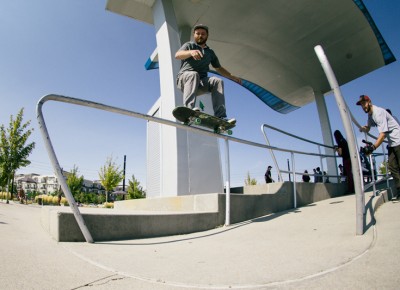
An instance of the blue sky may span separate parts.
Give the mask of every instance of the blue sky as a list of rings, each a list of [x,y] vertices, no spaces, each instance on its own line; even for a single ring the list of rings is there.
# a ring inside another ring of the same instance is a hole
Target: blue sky
[[[30,120],[34,131],[31,141],[36,141],[36,146],[30,158],[32,164],[18,172],[25,173],[53,174],[52,169],[38,128],[35,111],[37,102],[42,96],[52,93],[90,100],[143,113],[147,112],[160,95],[158,70],[146,71],[143,65],[156,46],[154,27],[147,24],[106,11],[106,0],[38,0],[34,1],[12,0],[3,0],[0,12],[0,34],[2,42],[0,49],[0,124],[8,125],[10,115],[16,115],[21,107],[25,107],[25,121]],[[98,171],[105,163],[107,157],[112,156],[122,169],[123,155],[127,156],[127,180],[133,173],[145,187],[146,175],[146,122],[97,110],[54,102],[47,102],[42,109],[59,162],[66,171],[77,165],[80,173],[87,179],[98,179]],[[322,141],[317,111],[314,103],[286,115],[275,112],[244,89],[227,82],[226,91],[228,114],[239,121],[234,131],[234,137],[265,143],[259,127],[264,123],[318,142]],[[399,87],[400,65],[397,61],[341,87],[342,93],[356,119],[364,124],[367,116],[354,104],[360,94],[368,94],[377,106],[390,107],[395,115],[400,116]],[[273,162],[269,154],[263,150],[230,143],[232,186],[243,185],[247,172],[261,183],[267,166]],[[397,59],[400,54],[399,20],[400,10],[400,0],[363,0],[379,29]],[[275,134],[270,134],[270,145],[316,153],[316,148],[297,143]],[[333,131],[338,129],[344,132],[334,98],[331,94],[326,99]],[[299,158],[296,162],[297,171],[310,170],[318,165],[318,160]],[[278,157],[283,167],[289,155],[280,154]],[[276,169],[272,169],[273,176],[276,180]],[[230,64],[221,64],[228,69]]]

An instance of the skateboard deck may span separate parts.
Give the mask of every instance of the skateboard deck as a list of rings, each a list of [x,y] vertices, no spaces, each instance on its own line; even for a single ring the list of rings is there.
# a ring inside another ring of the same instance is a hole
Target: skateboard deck
[[[229,135],[233,134],[231,129],[235,127],[235,124],[232,124],[219,118],[200,111],[195,111],[187,107],[179,106],[174,109],[172,113],[176,119],[182,122],[186,125],[191,126],[192,124],[212,129],[216,133],[226,133]]]

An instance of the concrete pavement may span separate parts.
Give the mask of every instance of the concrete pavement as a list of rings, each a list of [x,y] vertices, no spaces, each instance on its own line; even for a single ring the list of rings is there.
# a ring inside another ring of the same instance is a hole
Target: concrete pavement
[[[362,236],[356,236],[355,196],[351,195],[321,201],[308,206],[271,215],[234,225],[194,234],[157,238],[95,243],[56,243],[40,226],[40,206],[0,203],[0,225],[1,289],[96,289],[269,289],[397,289],[400,284],[400,276],[397,271],[400,266],[400,203],[389,201],[380,206],[375,214],[376,226],[368,210],[366,221],[367,232]],[[367,193],[366,202],[372,199]],[[373,198],[374,204],[379,198]]]

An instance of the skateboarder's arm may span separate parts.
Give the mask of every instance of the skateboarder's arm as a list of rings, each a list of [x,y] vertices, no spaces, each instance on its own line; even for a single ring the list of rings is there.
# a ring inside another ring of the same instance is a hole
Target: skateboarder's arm
[[[218,68],[215,68],[215,69],[219,74],[236,82],[240,84],[241,84],[241,80],[240,78],[233,75],[223,67],[222,66]]]
[[[175,58],[180,60],[184,60],[188,58],[192,57],[197,60],[201,59],[203,56],[202,52],[199,50],[180,50],[176,52],[175,57]]]

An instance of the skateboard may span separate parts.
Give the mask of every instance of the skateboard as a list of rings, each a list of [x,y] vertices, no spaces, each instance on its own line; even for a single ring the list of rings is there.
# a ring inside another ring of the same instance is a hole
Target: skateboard
[[[182,122],[186,125],[191,126],[192,124],[212,129],[216,133],[220,134],[221,133],[227,133],[228,135],[232,135],[232,131],[231,129],[235,127],[235,124],[232,124],[217,117],[208,114],[201,111],[195,111],[187,107],[179,106],[174,109],[172,113],[176,119]]]

